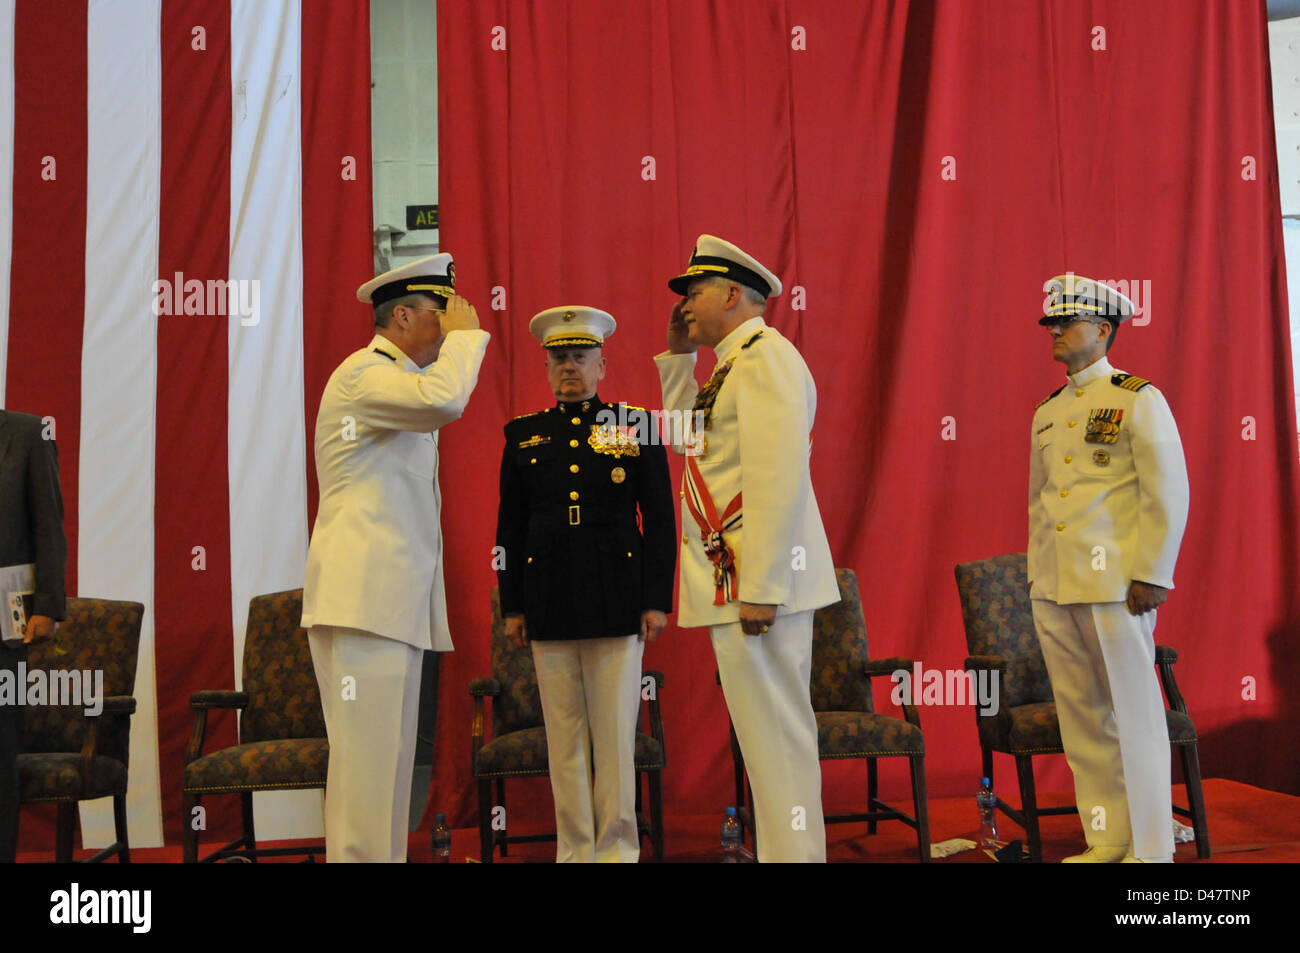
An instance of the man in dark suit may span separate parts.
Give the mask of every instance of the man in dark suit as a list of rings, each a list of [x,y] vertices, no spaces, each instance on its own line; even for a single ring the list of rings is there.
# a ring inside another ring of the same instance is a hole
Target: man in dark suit
[[[557,405],[506,424],[497,535],[501,605],[509,638],[520,647],[531,643],[545,725],[557,823],[557,862],[635,862],[640,856],[635,807],[636,776],[634,754],[644,641],[655,639],[671,610],[676,552],[676,523],[665,447],[654,441],[647,413],[600,400],[595,391],[606,370],[600,347],[615,327],[613,317],[592,307],[554,308],[534,316],[529,329],[547,350],[546,369]]]
[[[65,619],[65,585],[67,546],[62,524],[63,507],[58,474],[57,449],[53,438],[46,439],[41,418],[0,409],[0,567],[35,564],[35,584],[31,610],[21,644],[0,644],[0,668],[17,681],[18,665],[26,659],[25,644],[53,635],[56,620]],[[0,703],[0,862],[14,862],[16,850],[18,811],[17,755],[22,732],[24,707]],[[16,683],[18,691],[26,687]]]

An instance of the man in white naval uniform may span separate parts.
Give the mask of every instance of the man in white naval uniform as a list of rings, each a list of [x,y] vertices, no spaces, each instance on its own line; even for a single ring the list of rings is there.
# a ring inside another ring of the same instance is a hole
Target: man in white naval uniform
[[[315,434],[315,455],[321,499],[307,558],[302,625],[307,629],[330,745],[325,811],[327,861],[403,862],[405,858],[423,650],[451,651],[444,590],[436,430],[461,416],[474,388],[490,334],[480,329],[475,308],[455,294],[452,256],[441,254],[411,262],[363,284],[356,294],[375,310],[375,334],[369,345],[347,357],[331,375],[322,397]]]
[[[1037,406],[1031,430],[1028,572],[1033,617],[1054,693],[1064,749],[1074,777],[1077,804],[1089,848],[1066,862],[1173,861],[1169,742],[1164,704],[1154,668],[1156,607],[1166,601],[1187,516],[1190,490],[1177,426],[1163,395],[1146,380],[1115,370],[1105,358],[1119,325],[1133,315],[1132,301],[1102,283],[1069,274],[1049,279],[1042,323],[1052,334],[1054,359],[1066,365],[1069,381]]]
[[[809,699],[813,612],[840,598],[831,556],[810,479],[809,454],[816,403],[815,383],[797,349],[762,318],[766,298],[781,293],[780,279],[738,247],[713,236],[701,235],[685,273],[669,281],[670,289],[681,296],[668,328],[668,351],[656,356],[666,410],[691,417],[700,427],[673,445],[687,460],[683,489],[679,625],[709,626],[723,690],[752,784],[760,862],[824,862],[826,852],[816,723]],[[698,346],[713,347],[719,364],[702,390],[693,376]]]

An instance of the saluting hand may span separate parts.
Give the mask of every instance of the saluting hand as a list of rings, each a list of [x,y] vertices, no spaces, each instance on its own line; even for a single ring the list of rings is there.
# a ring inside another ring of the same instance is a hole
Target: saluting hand
[[[446,309],[440,313],[440,323],[442,332],[444,336],[452,331],[459,330],[474,330],[479,329],[480,325],[476,310],[466,299],[458,295],[453,295],[447,299]]]
[[[644,610],[641,615],[640,631],[638,637],[641,642],[653,642],[666,625],[666,615],[660,610]]]
[[[528,648],[528,640],[524,615],[512,615],[505,618],[505,633],[511,644],[520,649]]]
[[[1134,580],[1131,584],[1127,593],[1126,604],[1131,614],[1136,616],[1155,609],[1167,600],[1168,590],[1162,587]]]
[[[669,351],[674,354],[694,353],[699,347],[690,340],[688,327],[682,314],[682,307],[686,299],[682,298],[674,305],[668,326],[667,335],[667,342]]]

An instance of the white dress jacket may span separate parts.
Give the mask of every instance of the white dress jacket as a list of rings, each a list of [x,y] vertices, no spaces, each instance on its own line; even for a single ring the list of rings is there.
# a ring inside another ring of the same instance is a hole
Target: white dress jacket
[[[423,370],[389,340],[377,334],[367,347],[348,356],[331,375],[322,397],[315,434],[315,457],[321,500],[307,555],[302,626],[325,625],[362,629],[421,649],[453,650],[447,619],[439,512],[437,429],[461,417],[475,386],[490,334],[482,329],[449,332],[436,361]]]
[[[816,390],[811,374],[797,349],[759,316],[742,323],[714,348],[719,364],[735,359],[716,396],[702,454],[696,457],[701,474],[719,514],[743,490],[741,527],[723,535],[736,558],[738,598],[715,606],[714,566],[704,548],[698,524],[683,501],[678,624],[689,628],[738,622],[740,602],[777,605],[777,615],[813,610],[839,601],[839,593],[830,550],[810,478],[810,442],[816,407]],[[696,355],[664,353],[654,357],[661,377],[664,408],[688,417],[699,388],[694,375]],[[682,443],[683,428],[670,425],[669,432],[675,452],[690,452]]]
[[[1149,382],[1115,370],[1104,357],[1070,378],[1064,387],[1040,403],[1033,417],[1030,452],[1028,573],[1032,597],[1064,604],[1124,602],[1132,580],[1172,589],[1174,569],[1188,514],[1189,488],[1183,451],[1176,423],[1164,396]]]

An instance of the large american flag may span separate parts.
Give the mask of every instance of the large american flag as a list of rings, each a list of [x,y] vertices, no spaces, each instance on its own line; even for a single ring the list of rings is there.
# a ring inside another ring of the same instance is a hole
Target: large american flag
[[[362,0],[0,0],[0,399],[5,407],[54,418],[70,544],[69,594],[141,601],[145,605],[131,742],[130,833],[133,847],[175,842],[181,821],[180,786],[192,691],[237,684],[248,601],[257,593],[300,586],[316,490],[309,439],[323,382],[342,356],[365,342],[363,306],[346,306],[356,286],[371,276],[369,2]],[[291,792],[258,799],[259,838],[320,835],[320,792]],[[184,294],[218,279],[257,291],[258,313],[186,314]],[[81,811],[86,846],[111,841],[111,809],[105,800]],[[235,719],[223,715],[209,745],[235,743]],[[180,298],[169,315],[160,289]]]

